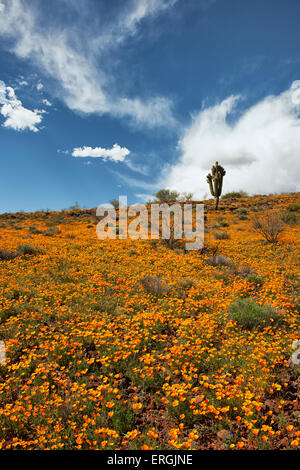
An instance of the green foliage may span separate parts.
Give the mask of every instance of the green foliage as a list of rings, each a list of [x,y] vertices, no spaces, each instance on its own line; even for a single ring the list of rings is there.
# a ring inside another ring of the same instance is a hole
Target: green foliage
[[[60,230],[55,226],[50,227],[47,231],[43,232],[45,236],[53,236],[60,233]]]
[[[213,234],[215,239],[218,240],[222,240],[229,239],[230,237],[229,233],[225,231],[221,231],[223,232],[217,232]]]
[[[80,207],[78,203],[78,201],[76,201],[74,205],[70,206],[69,209],[71,211],[76,211],[80,209]],[[49,209],[46,209],[46,212],[49,212]]]
[[[166,203],[177,202],[180,195],[180,193],[176,191],[172,191],[168,189],[161,189],[154,195],[155,197],[155,201],[153,202],[162,203]]]
[[[300,204],[291,204],[287,206],[287,210],[291,212],[296,212],[300,211]]]
[[[41,253],[41,250],[29,244],[23,244],[18,246],[17,251],[18,255],[36,255]]]
[[[0,249],[0,260],[6,261],[9,260],[16,258],[18,255],[17,253],[9,251],[9,250],[4,249]]]
[[[222,196],[222,199],[231,199],[240,198],[244,198],[248,197],[248,195],[245,191],[241,190],[233,192],[229,192]]]
[[[112,199],[108,202],[116,209],[120,208],[119,207],[119,200],[117,199]]]
[[[120,402],[119,401],[114,409],[114,413],[112,418],[111,419],[113,427],[118,433],[123,434],[124,434],[130,430],[133,425],[135,417],[133,411],[129,408]]]
[[[184,192],[180,197],[180,202],[189,202],[193,200],[194,196],[194,194],[192,193]]]
[[[262,286],[264,281],[262,277],[254,273],[247,276],[247,280],[252,283],[257,287],[261,287]]]
[[[229,318],[237,323],[241,328],[246,330],[261,329],[267,326],[277,326],[282,324],[283,320],[278,310],[271,306],[267,305],[262,306],[257,304],[251,299],[246,298],[244,299],[240,299],[235,302],[229,306],[228,310],[229,314]]]
[[[29,233],[34,234],[39,234],[43,233],[42,230],[37,229],[35,226],[30,226],[29,229]]]
[[[140,281],[146,292],[159,296],[167,292],[168,291],[168,287],[165,281],[163,280],[159,277],[150,276],[145,276],[144,278],[140,279]]]
[[[286,210],[282,210],[280,213],[281,219],[285,224],[290,224],[292,225],[297,223],[297,214],[293,211]]]
[[[237,211],[239,215],[244,215],[248,214],[248,213],[247,209],[246,209],[242,207],[240,209],[239,207]]]

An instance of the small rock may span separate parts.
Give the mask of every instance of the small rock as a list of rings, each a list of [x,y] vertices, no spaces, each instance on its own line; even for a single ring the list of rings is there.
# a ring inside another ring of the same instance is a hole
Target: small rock
[[[231,433],[228,431],[224,429],[217,432],[217,437],[221,440],[229,440],[231,437]]]

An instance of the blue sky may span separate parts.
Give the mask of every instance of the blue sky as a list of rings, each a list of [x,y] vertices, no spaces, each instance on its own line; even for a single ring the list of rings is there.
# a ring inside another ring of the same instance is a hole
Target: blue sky
[[[207,197],[206,173],[217,158],[228,170],[224,182],[224,191],[243,189],[251,193],[299,191],[300,171],[300,30],[299,26],[300,4],[298,0],[112,0],[0,0],[0,155],[1,161],[0,212],[23,210],[28,211],[49,208],[55,210],[69,207],[77,201],[83,207],[95,207],[121,195],[127,195],[130,203],[143,202],[161,187],[193,192],[197,198]]]

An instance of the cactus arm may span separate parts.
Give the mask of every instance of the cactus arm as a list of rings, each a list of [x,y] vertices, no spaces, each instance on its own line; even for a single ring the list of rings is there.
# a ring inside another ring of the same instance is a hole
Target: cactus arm
[[[212,180],[212,178],[211,174],[208,174],[207,177],[207,181],[209,184],[210,191],[212,196],[215,196],[214,191]]]

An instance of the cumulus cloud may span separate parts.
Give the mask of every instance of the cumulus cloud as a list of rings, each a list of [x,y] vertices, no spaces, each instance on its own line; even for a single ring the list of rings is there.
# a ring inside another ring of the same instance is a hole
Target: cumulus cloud
[[[173,166],[165,169],[164,176],[160,182],[163,186],[174,188],[180,191],[191,191],[201,197],[207,192],[206,175],[213,163],[217,160],[226,167],[227,173],[224,179],[224,185],[223,192],[242,189],[250,193],[263,193],[293,191],[300,191],[300,81],[295,81],[290,88],[277,96],[268,96],[242,113],[238,119],[234,120],[236,109],[241,100],[240,96],[231,96],[216,105],[202,110],[193,116],[190,126],[186,128],[183,136],[178,145],[181,155],[178,162]]]
[[[42,101],[44,105],[49,106],[49,107],[53,105],[52,104],[49,100],[45,99],[42,100],[44,101]]]
[[[28,82],[25,80],[20,80],[18,84],[21,86],[28,86]]]
[[[43,85],[41,82],[38,82],[36,86],[36,88],[38,91],[42,90],[44,86]]]
[[[114,53],[118,62],[117,47],[129,37],[135,35],[141,21],[173,6],[176,0],[130,0],[123,3],[119,13],[110,22],[106,22],[99,26],[98,19],[93,22],[93,18],[86,18],[76,6],[79,2],[69,2],[68,6],[73,9],[73,19],[72,26],[63,28],[49,19],[49,24],[42,16],[42,9],[35,8],[36,3],[26,0],[2,0],[0,14],[0,36],[10,39],[9,44],[10,49],[17,57],[30,60],[42,71],[44,75],[56,80],[57,85],[55,91],[71,110],[87,113],[95,113],[100,115],[107,113],[118,118],[128,117],[136,124],[151,128],[157,126],[176,126],[176,121],[173,116],[171,100],[165,97],[155,96],[146,99],[122,97],[122,92],[113,91],[117,79],[113,80],[113,74],[105,68],[108,55],[110,63]],[[61,4],[61,0],[58,4],[58,15]]]
[[[41,123],[43,110],[30,110],[24,107],[21,101],[16,97],[14,89],[10,86],[6,86],[4,82],[0,80],[0,113],[5,119],[3,126],[9,128],[19,131],[28,129],[36,133],[39,130],[37,126]]]
[[[110,160],[116,162],[120,162],[124,161],[126,157],[131,152],[125,147],[121,147],[115,143],[111,149],[107,149],[99,147],[94,148],[86,146],[73,149],[72,154],[73,157],[84,157],[101,158],[104,160]]]

